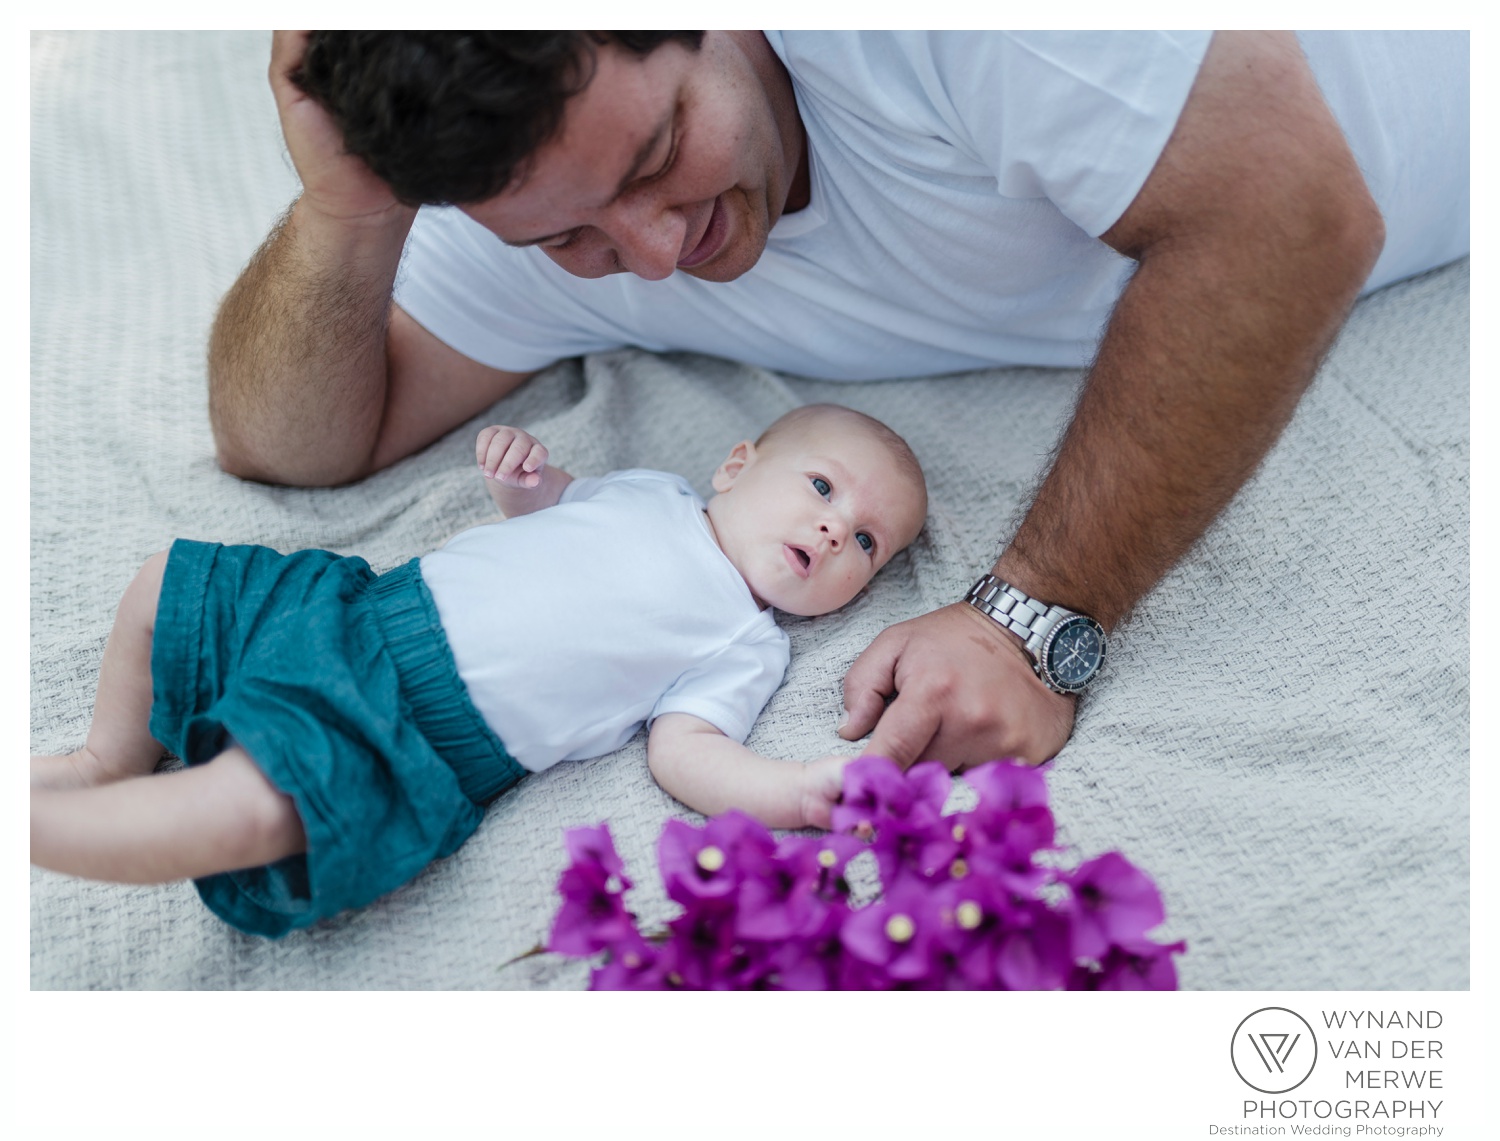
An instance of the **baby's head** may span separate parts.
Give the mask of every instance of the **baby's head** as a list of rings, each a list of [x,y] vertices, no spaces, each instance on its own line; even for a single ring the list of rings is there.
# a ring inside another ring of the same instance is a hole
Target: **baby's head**
[[[914,539],[925,521],[927,499],[924,475],[910,447],[891,429],[864,414],[837,405],[822,404],[800,407],[777,420],[757,440],[738,443],[712,477],[715,494],[706,507],[718,544],[761,603],[795,615],[810,616],[831,612],[851,601],[885,563]]]

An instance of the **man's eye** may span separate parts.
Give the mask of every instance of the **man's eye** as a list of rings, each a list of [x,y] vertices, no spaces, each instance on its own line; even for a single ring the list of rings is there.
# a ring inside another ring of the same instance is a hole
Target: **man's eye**
[[[671,170],[676,158],[678,146],[678,137],[674,134],[671,140],[667,156],[660,168],[652,174],[646,177],[645,182],[653,182],[662,178]]]
[[[825,480],[820,477],[813,476],[811,481],[816,491],[822,496],[826,498],[831,494],[831,485]]]
[[[862,532],[856,534],[856,539],[862,549],[868,553],[873,551],[875,546],[873,538],[866,533]]]
[[[567,249],[575,245],[580,235],[580,229],[574,229],[566,234],[561,240],[550,243],[543,248],[548,251],[555,251]]]

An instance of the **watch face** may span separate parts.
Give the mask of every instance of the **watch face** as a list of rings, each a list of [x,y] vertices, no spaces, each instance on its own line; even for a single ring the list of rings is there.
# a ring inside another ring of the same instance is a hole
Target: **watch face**
[[[1044,647],[1042,655],[1047,676],[1056,688],[1065,692],[1078,692],[1085,687],[1101,667],[1106,649],[1103,628],[1094,620],[1082,615],[1072,615],[1065,619],[1053,630]]]

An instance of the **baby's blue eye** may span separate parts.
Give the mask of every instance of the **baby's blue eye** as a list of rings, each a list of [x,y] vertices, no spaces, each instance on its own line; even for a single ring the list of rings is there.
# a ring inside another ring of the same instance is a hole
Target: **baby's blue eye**
[[[856,534],[856,540],[864,551],[869,552],[873,551],[875,544],[871,536],[863,532]]]
[[[825,480],[820,477],[811,477],[811,481],[815,489],[818,493],[826,498],[831,494],[831,485]]]

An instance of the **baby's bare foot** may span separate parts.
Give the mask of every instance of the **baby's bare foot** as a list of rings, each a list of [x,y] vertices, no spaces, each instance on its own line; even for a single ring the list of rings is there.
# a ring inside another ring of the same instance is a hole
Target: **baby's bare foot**
[[[116,771],[85,746],[71,754],[56,756],[32,756],[30,775],[32,789],[74,789],[112,782],[134,774]]]

